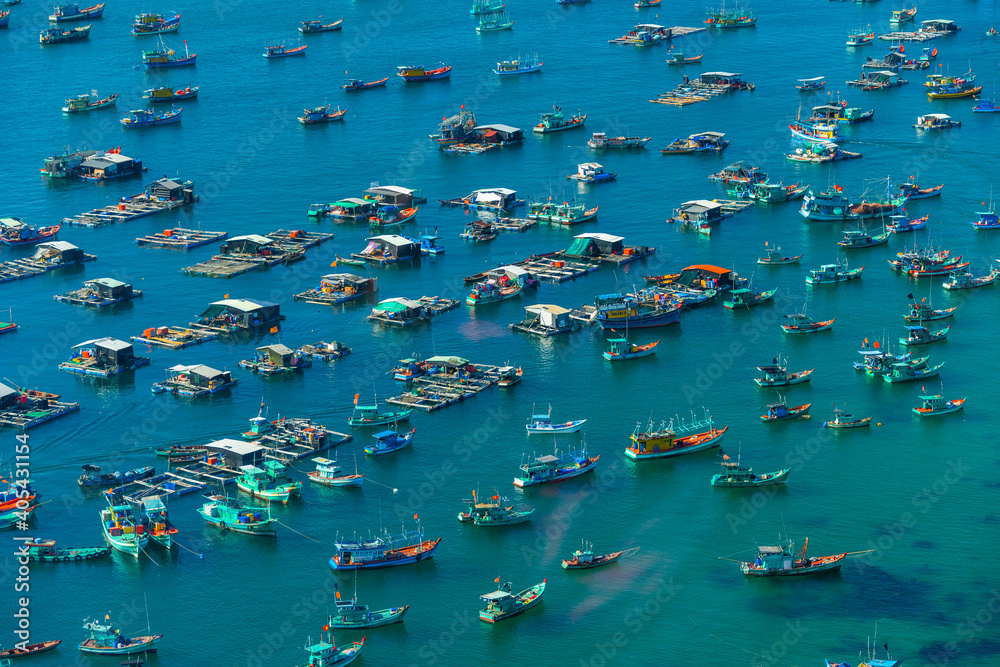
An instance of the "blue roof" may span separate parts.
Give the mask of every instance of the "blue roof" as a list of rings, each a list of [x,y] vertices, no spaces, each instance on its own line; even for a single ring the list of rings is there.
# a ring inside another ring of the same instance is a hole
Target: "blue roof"
[[[382,432],[376,433],[372,436],[379,440],[392,436],[397,434],[391,430],[387,430]]]

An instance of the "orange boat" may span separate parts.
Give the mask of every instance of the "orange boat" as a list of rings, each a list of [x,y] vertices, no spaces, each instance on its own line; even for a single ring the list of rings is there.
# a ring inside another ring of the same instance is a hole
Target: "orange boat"
[[[634,460],[640,460],[678,456],[717,447],[728,429],[716,429],[712,418],[706,411],[705,418],[699,421],[693,420],[686,423],[678,418],[678,425],[674,426],[674,420],[662,423],[659,429],[654,430],[651,421],[644,432],[639,432],[639,425],[630,437],[632,443],[625,451],[626,456]],[[700,431],[707,427],[708,431]]]

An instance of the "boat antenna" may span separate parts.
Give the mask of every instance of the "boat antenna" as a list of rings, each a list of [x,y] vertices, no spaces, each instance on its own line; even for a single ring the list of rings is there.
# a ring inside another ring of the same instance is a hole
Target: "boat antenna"
[[[146,596],[146,592],[144,590],[144,601],[147,619],[147,632],[151,634],[151,631],[148,610],[148,601]]]

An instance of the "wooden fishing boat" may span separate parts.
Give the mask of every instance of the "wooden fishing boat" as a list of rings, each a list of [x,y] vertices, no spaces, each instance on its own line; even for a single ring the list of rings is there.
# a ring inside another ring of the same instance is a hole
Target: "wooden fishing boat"
[[[171,110],[159,112],[151,109],[145,110],[132,110],[124,117],[120,121],[123,127],[130,129],[135,128],[167,124],[177,122],[181,120],[182,108],[172,108]]]
[[[546,585],[547,579],[515,595],[512,592],[512,584],[508,582],[499,587],[497,591],[481,596],[481,600],[487,603],[487,607],[479,612],[479,617],[482,622],[493,623],[521,614],[541,602]]]
[[[243,506],[238,499],[217,495],[204,495],[208,502],[204,503],[202,507],[197,508],[197,512],[208,522],[222,529],[250,535],[274,537],[277,531],[273,529],[274,521],[271,517],[269,507],[259,507]]]
[[[207,449],[201,446],[175,445],[170,447],[160,448],[155,450],[155,455],[160,458],[172,459],[193,456],[200,456],[206,453]]]
[[[636,359],[654,354],[659,343],[659,340],[642,345],[631,343],[625,338],[617,338],[606,341],[610,344],[610,349],[601,353],[604,358],[610,361]]]
[[[998,216],[992,206],[992,201],[990,211],[978,212],[975,214],[979,216],[979,219],[970,223],[977,230],[988,230],[1000,228],[1000,216]]]
[[[838,242],[838,245],[846,249],[855,249],[872,247],[884,244],[888,242],[891,232],[885,230],[883,233],[873,235],[868,233],[863,230],[850,230],[843,232],[844,236],[842,240]]]
[[[515,367],[508,365],[506,365],[498,369],[499,378],[497,384],[499,387],[504,388],[512,386],[521,381],[523,374],[523,369],[520,367]]]
[[[342,28],[343,19],[338,20],[331,23],[323,24],[321,18],[307,21],[302,21],[298,27],[298,32],[305,34],[341,30]]]
[[[439,68],[427,69],[422,66],[397,66],[397,75],[408,82],[416,82],[448,78],[452,67],[451,65],[446,65],[442,62]]]
[[[362,260],[358,260],[349,258],[343,258],[339,255],[335,255],[335,259],[338,264],[342,264],[352,266],[356,266],[363,267],[368,266],[366,262]]]
[[[918,116],[917,121],[912,127],[925,130],[949,129],[961,126],[961,122],[954,120],[947,114],[934,113]]]
[[[417,530],[404,532],[396,536],[387,534],[349,542],[335,541],[336,554],[329,561],[330,566],[336,570],[376,569],[415,563],[432,557],[441,540],[424,540],[422,529],[418,524]]]
[[[568,118],[562,113],[561,107],[553,106],[554,111],[542,114],[539,123],[533,128],[533,132],[542,134],[556,132],[584,126],[587,115],[580,112],[572,115]]]
[[[130,505],[117,501],[114,493],[107,493],[109,507],[100,511],[102,527],[105,538],[114,549],[133,556],[138,559],[140,552],[148,544],[149,538],[141,522],[137,519]]]
[[[360,90],[384,86],[388,80],[388,76],[379,80],[368,82],[358,79],[348,79],[346,83],[340,87],[343,89],[349,91],[354,90]]]
[[[53,649],[61,643],[61,639],[35,643],[22,646],[17,646],[13,648],[0,651],[0,658],[5,658],[21,657],[45,652]]]
[[[757,263],[763,265],[781,265],[798,263],[803,255],[796,255],[790,256],[782,255],[780,246],[769,246],[769,242],[765,242],[766,257],[758,258]]]
[[[473,0],[473,4],[469,14],[476,15],[492,13],[503,10],[506,6],[506,3],[501,2],[501,0]]]
[[[913,200],[929,198],[939,196],[943,190],[944,184],[928,188],[921,188],[911,180],[899,186],[899,194],[907,196],[908,200]]]
[[[171,32],[176,32],[180,26],[181,15],[177,14],[170,16],[154,13],[142,13],[136,16],[131,31],[134,36],[141,36],[166,33]]]
[[[644,328],[670,325],[678,323],[680,318],[681,303],[670,301],[654,301],[638,298],[632,294],[615,293],[598,296],[595,300],[595,310],[592,317],[603,329],[630,328]]]
[[[826,83],[824,76],[796,80],[801,84],[795,86],[800,92],[804,92],[814,90],[819,90],[824,88]]]
[[[514,510],[513,506],[504,506],[508,499],[499,497],[496,493],[489,499],[484,502],[477,497],[477,493],[474,489],[472,499],[461,501],[467,505],[468,511],[459,513],[457,518],[460,523],[472,523],[477,526],[488,526],[492,527],[499,526],[514,525],[529,521],[534,509],[522,511]]]
[[[21,522],[26,522],[36,507],[37,506],[30,506],[22,510],[4,511],[0,512],[0,530],[4,530],[25,525]]]
[[[918,9],[915,6],[909,9],[893,10],[890,21],[893,23],[901,23],[909,21],[913,19]]]
[[[0,10],[0,28],[4,28],[9,26],[9,23],[11,11],[10,10],[4,11]],[[6,2],[2,4],[6,4]]]
[[[835,283],[857,279],[861,278],[865,267],[864,266],[854,269],[848,269],[846,263],[842,263],[838,260],[837,264],[822,265],[819,269],[810,270],[809,274],[806,279],[806,284],[818,284]]]
[[[816,321],[804,313],[797,314],[786,314],[785,317],[791,320],[791,324],[784,324],[780,325],[784,333],[791,334],[798,334],[813,333],[830,329],[837,318],[823,321]]]
[[[783,398],[779,397],[779,401],[766,406],[767,414],[759,416],[762,421],[769,422],[783,421],[809,417],[808,413],[812,403],[791,407],[789,407]]]
[[[34,490],[29,480],[23,483],[19,482],[7,481],[6,488],[0,491],[0,512],[23,511],[27,505],[28,508],[38,505],[41,498],[41,494]]]
[[[577,570],[590,569],[614,563],[624,556],[629,555],[638,551],[639,547],[635,547],[617,552],[607,554],[597,555],[593,554],[593,547],[591,543],[584,540],[581,549],[574,551],[573,556],[570,560],[562,560],[561,565],[564,570]]]
[[[466,303],[471,306],[484,305],[510,299],[519,296],[523,290],[523,286],[518,282],[511,282],[507,284],[501,284],[496,281],[488,278],[487,280],[474,285],[471,293],[466,299]]]
[[[512,29],[514,22],[504,10],[480,15],[480,21],[476,28],[477,33],[494,32]]]
[[[913,408],[912,411],[919,416],[935,416],[955,412],[963,409],[966,398],[948,400],[946,401],[942,395],[928,395],[918,397],[922,402],[922,406]]]
[[[168,550],[174,546],[173,536],[179,532],[177,528],[168,519],[166,506],[158,495],[143,497],[138,503],[139,517],[152,542]]]
[[[369,217],[369,227],[374,231],[383,231],[398,227],[405,223],[414,221],[418,211],[417,207],[402,208],[395,205],[382,205],[376,212],[374,216]]]
[[[53,15],[48,16],[48,21],[58,23],[92,19],[102,17],[104,8],[106,3],[101,3],[96,5],[81,9],[77,3],[64,5],[55,7]]]
[[[277,58],[293,56],[304,55],[308,45],[301,45],[294,47],[286,48],[284,44],[265,45],[265,52],[261,55],[266,58]]]
[[[536,434],[564,434],[578,432],[587,419],[573,420],[563,423],[553,423],[551,419],[551,406],[549,406],[549,411],[545,414],[533,414],[528,420],[526,426],[526,430],[529,435]]]
[[[998,274],[996,270],[984,276],[974,277],[970,272],[964,271],[952,271],[949,275],[949,279],[942,283],[942,287],[947,290],[956,290],[969,289],[992,285],[996,279]]]
[[[942,340],[946,337],[951,327],[947,327],[943,329],[935,331],[930,331],[925,327],[917,325],[907,325],[905,327],[909,332],[906,338],[899,338],[900,345],[907,346],[915,346],[928,344]]]
[[[88,560],[108,557],[111,553],[111,547],[56,548],[56,540],[46,539],[35,539],[22,543],[21,550],[17,555],[23,555],[32,561],[51,562],[62,562]],[[0,653],[1,658],[4,653]]]
[[[238,489],[254,497],[273,502],[287,503],[293,493],[297,494],[301,487],[301,483],[295,482],[282,483],[264,469],[251,465],[244,465],[239,468],[241,475],[235,479]]]
[[[359,629],[384,626],[393,624],[403,621],[404,614],[409,610],[409,605],[380,610],[371,610],[368,605],[358,605],[356,590],[353,599],[343,601],[335,583],[335,609],[334,614],[328,617],[327,628]]]
[[[827,125],[819,123],[809,124],[797,123],[789,124],[789,128],[794,138],[812,143],[822,143],[829,142],[834,143],[844,139],[839,130],[839,123],[831,124]]]
[[[875,38],[875,34],[873,31],[865,30],[859,30],[849,34],[846,43],[847,46],[861,46],[867,44],[872,43]]]
[[[639,0],[634,3],[634,7],[638,9],[642,8],[646,8],[658,6],[661,4],[662,0]]]
[[[961,262],[962,257],[960,256],[944,263],[916,264],[911,265],[907,270],[908,275],[915,277],[927,277],[944,275],[966,269],[972,262]]]
[[[123,635],[119,629],[112,627],[108,614],[104,624],[97,620],[91,621],[85,620],[83,628],[89,631],[90,636],[79,645],[78,649],[84,653],[107,655],[124,655],[136,653],[155,652],[155,647],[163,635],[157,635],[139,636],[130,638]]]
[[[578,165],[578,172],[567,176],[568,179],[576,180],[585,183],[597,183],[615,181],[618,173],[613,173],[605,172],[603,166],[597,163],[589,162],[591,163],[582,163]]]
[[[56,236],[60,230],[62,224],[45,227],[35,227],[27,224],[17,218],[0,218],[0,243],[10,246],[16,246],[35,245],[41,242],[49,240]]]
[[[348,422],[350,426],[358,427],[365,426],[374,426],[392,424],[399,422],[408,422],[413,409],[407,410],[383,412],[378,412],[376,399],[376,405],[368,406],[357,406],[358,395],[356,395],[354,404],[355,408]]]
[[[515,59],[503,61],[498,61],[493,71],[497,76],[513,75],[540,71],[545,63],[539,61],[537,55],[531,56],[526,56]]]
[[[851,428],[868,427],[873,417],[857,417],[841,409],[834,408],[834,416],[833,420],[822,423],[825,428]]]
[[[992,99],[980,98],[977,103],[971,110],[975,113],[995,113],[1000,112],[1000,109]]]
[[[88,94],[83,94],[65,100],[66,105],[61,109],[65,113],[74,113],[115,106],[119,96],[118,92],[105,98],[99,98],[96,89]]]
[[[307,474],[311,480],[329,486],[335,486],[344,487],[351,486],[358,487],[362,486],[365,475],[357,473],[357,462],[355,456],[356,472],[352,475],[339,475],[341,468],[336,465],[337,461],[319,457],[317,457],[312,460],[316,465],[316,470],[308,472]]]
[[[905,215],[894,215],[889,217],[892,222],[886,224],[885,227],[890,233],[903,233],[920,230],[925,228],[929,219],[929,215],[926,215],[921,218],[914,219],[910,219]]]
[[[730,142],[724,139],[725,134],[720,132],[704,132],[691,135],[686,139],[675,138],[666,148],[660,150],[663,155],[672,155],[689,154],[697,152],[723,152]]]
[[[69,29],[65,29],[58,27],[54,27],[45,29],[40,32],[39,39],[40,44],[54,44],[58,43],[79,41],[88,38],[92,25],[88,25]],[[2,19],[9,22],[9,10]]]
[[[377,455],[388,454],[403,448],[411,444],[415,433],[415,427],[410,432],[401,434],[397,433],[392,430],[388,430],[373,434],[376,441],[375,444],[365,447],[366,454],[374,456]]]
[[[177,57],[176,52],[172,49],[167,49],[161,37],[160,44],[160,48],[142,52],[142,57],[143,65],[147,69],[188,66],[196,65],[197,53],[190,54],[185,39],[184,43],[185,49],[185,57]]]
[[[635,460],[642,460],[677,456],[702,451],[718,446],[729,427],[721,429],[715,428],[713,419],[706,411],[704,419],[687,422],[679,420],[676,426],[673,419],[668,423],[663,421],[658,429],[654,429],[651,419],[645,431],[641,431],[639,423],[630,437],[631,443],[625,451],[626,456]]]
[[[811,375],[815,369],[811,369],[792,373],[787,373],[787,368],[778,357],[775,357],[772,364],[758,367],[757,370],[764,372],[764,377],[754,378],[755,383],[761,387],[786,386],[806,382],[811,379]]]
[[[905,362],[901,362],[893,365],[893,369],[891,373],[883,374],[882,379],[888,383],[896,383],[916,381],[922,381],[928,378],[938,376],[940,368],[944,366],[944,362],[935,366],[928,366],[924,368],[915,368],[913,364]]]
[[[152,102],[160,102],[173,101],[181,99],[188,99],[197,97],[200,87],[198,86],[188,86],[184,88],[176,88],[167,86],[146,90],[143,94],[143,98]]]
[[[304,109],[303,115],[298,117],[298,121],[303,124],[315,124],[342,120],[348,109],[340,110],[339,104],[335,109],[329,104],[312,109]]]
[[[711,485],[721,487],[756,487],[777,485],[786,483],[791,469],[783,469],[776,472],[760,474],[753,473],[752,468],[742,466],[739,461],[735,462],[731,461],[728,456],[724,455],[724,460],[721,464],[723,471],[712,476]]]
[[[330,667],[347,665],[360,655],[366,638],[338,646],[334,645],[332,634],[329,642],[323,641],[322,634],[319,641],[315,644],[311,644],[311,639],[308,639],[304,649],[310,653],[309,661],[305,667]]]
[[[641,148],[652,139],[650,137],[628,136],[607,137],[605,133],[602,132],[598,133],[593,133],[592,137],[587,143],[591,149],[620,149]]]
[[[589,457],[585,443],[582,449],[561,454],[557,450],[551,455],[545,455],[529,459],[526,463],[523,454],[520,468],[522,474],[514,478],[513,484],[519,488],[563,481],[591,472],[595,469],[600,456]]]
[[[775,576],[797,576],[821,573],[840,569],[847,554],[818,557],[807,557],[808,537],[801,552],[795,554],[793,542],[789,540],[786,546],[757,546],[758,553],[754,562],[741,562],[740,567],[743,573],[748,576],[762,577]]]
[[[782,183],[759,182],[759,183],[739,185],[733,192],[737,197],[744,197],[762,203],[777,203],[791,201],[802,198],[810,186],[797,183],[786,186]]]
[[[701,61],[704,55],[705,54],[700,54],[693,56],[685,57],[683,52],[680,50],[673,50],[672,48],[668,52],[669,57],[666,59],[667,65],[685,65]]]
[[[730,290],[730,299],[723,301],[723,306],[728,309],[734,309],[744,307],[749,308],[772,300],[778,288],[761,292],[754,292],[750,289],[742,288]]]

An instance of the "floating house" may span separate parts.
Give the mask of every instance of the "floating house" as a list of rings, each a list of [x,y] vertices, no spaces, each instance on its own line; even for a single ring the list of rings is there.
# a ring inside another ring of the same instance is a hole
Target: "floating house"
[[[929,33],[952,34],[957,32],[962,29],[951,20],[946,20],[936,19],[921,22],[919,31]]]
[[[87,180],[105,180],[127,176],[139,175],[143,172],[142,161],[117,153],[104,153],[93,156],[81,163],[76,172],[78,176]]]
[[[255,443],[225,438],[203,445],[207,451],[218,456],[222,465],[233,470],[238,470],[245,465],[258,466],[263,464],[266,449]]]
[[[625,246],[623,237],[616,236],[604,233],[585,233],[576,236],[568,249],[561,253],[562,256],[570,258],[592,258],[610,262],[621,265],[655,253],[655,248],[646,246]]]
[[[382,323],[395,326],[406,326],[416,323],[426,321],[435,316],[458,307],[459,301],[426,296],[416,300],[399,297],[384,300],[379,303],[368,317],[369,321]]]
[[[251,360],[240,361],[240,367],[248,369],[265,374],[272,374],[293,372],[312,365],[311,357],[288,347],[280,343],[257,347],[255,357]]]
[[[421,255],[420,245],[402,236],[388,234],[367,238],[368,244],[364,250],[359,253],[352,253],[352,258],[360,259],[372,263],[383,265],[403,261],[410,261],[419,259]]]
[[[162,178],[147,186],[146,191],[147,197],[159,199],[167,201],[182,201],[186,203],[191,203],[199,199],[193,193],[193,181],[180,182],[167,178]]]
[[[150,364],[150,358],[135,356],[133,347],[131,343],[112,338],[106,338],[90,340],[73,346],[73,354],[70,359],[59,364],[58,368],[64,371],[84,375],[103,377],[109,377]]]
[[[0,383],[0,427],[11,427],[25,430],[69,413],[79,410],[79,403],[59,402],[59,395],[49,393],[23,390],[15,387]]]
[[[228,371],[220,371],[204,365],[178,365],[167,369],[167,377],[165,381],[154,384],[153,389],[154,393],[166,392],[188,396],[195,396],[214,393],[235,386],[237,382]]]
[[[143,295],[142,291],[133,289],[131,285],[112,278],[101,278],[85,281],[83,288],[71,291],[62,295],[54,295],[54,300],[61,302],[92,307],[104,307],[124,302]]]
[[[285,252],[274,239],[255,234],[230,237],[226,242],[220,245],[220,253],[224,255],[242,255],[254,257],[271,255]]]
[[[729,72],[705,72],[700,75],[696,82],[707,85],[726,87],[732,90],[743,90],[751,88],[752,84],[747,82],[742,79],[742,74]]]
[[[570,317],[570,310],[556,305],[546,304],[537,304],[525,307],[526,317],[520,322],[509,325],[512,330],[527,333],[544,336],[551,336],[571,332],[579,328],[579,324]]]
[[[694,265],[683,268],[679,276],[673,282],[674,284],[697,289],[727,290],[735,288],[744,282],[731,270],[712,265]]]
[[[367,222],[369,217],[374,214],[377,205],[376,201],[356,198],[346,198],[327,205],[317,204],[311,206],[308,215],[314,217],[328,216],[338,220]]]
[[[371,201],[377,202],[377,205],[395,205],[402,209],[412,208],[414,204],[422,203],[427,200],[420,195],[418,190],[411,189],[393,185],[385,186],[372,185],[372,187],[364,191],[365,199]]]
[[[43,265],[48,268],[56,268],[95,260],[96,256],[86,254],[79,247],[64,241],[52,241],[43,243],[37,245],[34,253],[30,259],[32,263]]]
[[[701,199],[684,202],[678,210],[676,217],[682,221],[690,224],[699,225],[711,225],[720,222],[725,216],[722,204],[708,200]]]
[[[373,277],[361,276],[348,273],[323,275],[321,279],[320,285],[316,288],[294,295],[293,300],[322,305],[334,305],[353,300],[363,296],[377,292],[377,279]]]
[[[493,124],[491,125],[482,125],[474,128],[475,141],[486,144],[504,146],[523,142],[523,130],[504,124]]]
[[[280,308],[278,304],[251,299],[227,299],[211,303],[209,308],[203,312],[195,324],[221,328],[230,332],[269,326],[285,319],[280,313]]]
[[[438,200],[442,205],[451,206],[460,206],[466,208],[481,210],[488,210],[500,212],[515,208],[525,204],[524,199],[518,199],[516,191],[506,188],[486,188],[475,190],[464,197],[447,200]]]

